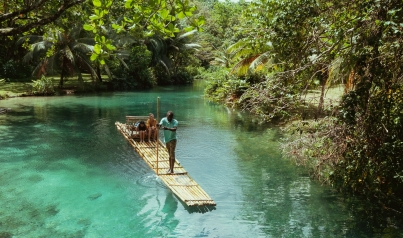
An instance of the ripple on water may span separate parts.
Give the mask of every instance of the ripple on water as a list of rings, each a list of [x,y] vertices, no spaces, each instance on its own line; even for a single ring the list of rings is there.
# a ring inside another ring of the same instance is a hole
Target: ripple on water
[[[155,186],[162,187],[160,188],[165,188],[165,186],[163,183],[156,174],[153,174],[149,173],[141,176],[136,180],[136,184],[147,188],[155,188]]]

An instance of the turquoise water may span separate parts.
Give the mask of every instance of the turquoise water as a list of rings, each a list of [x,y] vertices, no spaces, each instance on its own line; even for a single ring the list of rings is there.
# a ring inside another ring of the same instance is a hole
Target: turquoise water
[[[200,86],[160,88],[145,92],[126,92],[79,96],[17,98],[0,101],[0,107],[12,108],[11,112],[0,117],[0,237],[361,237],[367,230],[359,228],[359,223],[343,200],[329,190],[311,181],[304,170],[281,158],[278,148],[279,133],[277,129],[259,125],[247,115],[209,103],[203,99]],[[145,115],[149,112],[156,112],[156,97],[161,97],[161,116],[169,110],[175,111],[175,118],[179,121],[177,153],[177,158],[190,174],[217,203],[216,207],[187,207],[160,181],[115,128],[115,121],[124,121],[126,115]]]

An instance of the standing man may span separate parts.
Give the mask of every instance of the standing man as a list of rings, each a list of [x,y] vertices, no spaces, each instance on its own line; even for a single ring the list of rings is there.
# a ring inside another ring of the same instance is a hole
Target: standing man
[[[175,156],[175,152],[177,140],[176,133],[178,122],[176,119],[173,119],[174,115],[173,111],[168,111],[166,117],[162,118],[159,124],[160,128],[164,129],[164,139],[169,155],[169,170],[166,172],[173,174],[174,172]]]

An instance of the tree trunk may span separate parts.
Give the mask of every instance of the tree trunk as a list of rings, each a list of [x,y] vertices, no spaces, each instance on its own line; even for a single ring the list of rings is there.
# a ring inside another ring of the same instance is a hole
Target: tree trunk
[[[78,70],[78,80],[80,89],[83,89],[84,87],[83,77],[82,76],[81,71]]]
[[[320,74],[320,78],[321,92],[318,106],[317,111],[317,116],[319,116],[323,113],[324,107],[324,100],[326,85],[328,77],[327,73],[327,69],[326,72],[324,72]]]
[[[97,78],[97,82],[102,82],[101,73],[101,71],[99,63],[98,62],[96,69]]]
[[[59,84],[59,88],[61,89],[63,88],[64,74],[65,63],[65,59],[63,57],[62,62],[62,66],[60,78]]]

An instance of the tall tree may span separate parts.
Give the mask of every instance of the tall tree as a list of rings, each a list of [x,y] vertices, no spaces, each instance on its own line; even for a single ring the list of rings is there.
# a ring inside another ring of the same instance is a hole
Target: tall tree
[[[93,53],[93,48],[94,42],[93,38],[80,38],[81,27],[77,27],[68,32],[62,32],[58,30],[51,32],[46,36],[38,36],[30,35],[22,37],[17,43],[21,44],[27,41],[32,43],[30,52],[24,57],[24,61],[28,62],[39,59],[39,63],[32,74],[38,77],[49,72],[60,72],[60,76],[59,87],[62,88],[66,76],[75,72],[78,76],[78,79],[82,85],[82,72],[85,71],[90,73],[94,78],[98,77],[89,58],[89,54]]]

